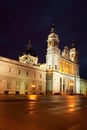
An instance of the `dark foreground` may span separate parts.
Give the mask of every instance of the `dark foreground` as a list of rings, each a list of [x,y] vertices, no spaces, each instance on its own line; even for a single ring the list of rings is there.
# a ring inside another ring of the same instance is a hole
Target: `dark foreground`
[[[61,95],[51,96],[42,96],[30,95],[25,96],[9,95],[0,95],[0,130],[87,130],[87,97],[81,96],[65,96]]]

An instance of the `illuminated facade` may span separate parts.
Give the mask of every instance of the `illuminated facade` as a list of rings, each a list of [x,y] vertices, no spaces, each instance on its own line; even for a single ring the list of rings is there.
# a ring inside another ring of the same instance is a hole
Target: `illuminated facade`
[[[19,57],[19,61],[16,61],[2,57],[0,57],[0,93],[8,93],[13,94],[17,93],[22,94],[52,94],[60,92],[63,93],[73,92],[74,93],[80,93],[80,79],[79,72],[78,57],[78,53],[76,47],[75,49],[74,41],[70,50],[66,45],[61,53],[61,51],[59,48],[59,38],[57,34],[55,32],[55,28],[53,27],[52,26],[50,34],[48,36],[47,43],[47,47],[46,62],[47,63],[43,64],[38,63],[38,58],[31,48],[31,44],[29,40],[29,44],[27,45],[27,49],[25,53],[20,56]]]
[[[46,86],[47,90],[46,88],[47,93],[52,93],[61,92],[65,92],[63,93],[68,92],[79,93],[80,91],[80,81],[79,72],[78,57],[78,53],[76,48],[75,47],[74,41],[70,50],[69,49],[66,45],[64,49],[61,53],[61,50],[59,48],[59,38],[57,34],[55,32],[54,26],[51,30],[51,32],[48,36],[47,43],[48,43],[46,59]]]

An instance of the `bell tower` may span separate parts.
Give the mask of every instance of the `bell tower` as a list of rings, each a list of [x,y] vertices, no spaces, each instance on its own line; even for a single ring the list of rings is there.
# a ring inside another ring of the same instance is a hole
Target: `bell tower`
[[[57,34],[55,32],[55,27],[53,23],[52,26],[50,34],[48,36],[47,43],[47,47],[46,62],[46,93],[48,94],[52,94],[54,89],[54,71],[58,71],[59,69],[59,63],[60,55],[59,42],[59,38]]]
[[[58,69],[58,62],[60,53],[59,44],[59,38],[57,34],[55,32],[55,26],[53,23],[52,26],[49,36],[48,34],[47,45],[47,49],[46,62],[46,68],[47,70],[52,69]]]
[[[49,36],[48,34],[48,41],[47,39],[48,44],[48,48],[53,47],[58,47],[59,40],[58,36],[55,32],[55,25],[53,23],[52,26]]]

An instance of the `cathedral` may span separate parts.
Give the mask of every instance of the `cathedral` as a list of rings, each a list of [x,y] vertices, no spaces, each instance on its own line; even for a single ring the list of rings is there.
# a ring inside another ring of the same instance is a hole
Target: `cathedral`
[[[55,27],[53,25],[47,39],[47,46],[46,59],[46,63],[41,64],[39,63],[38,62],[38,58],[34,51],[32,49],[31,42],[29,41],[27,48],[25,52],[19,56],[19,61],[17,61],[3,57],[0,56],[0,94],[4,94],[2,93],[9,94],[48,94],[67,93],[71,93],[79,94],[81,90],[80,89],[80,78],[79,71],[78,56],[78,52],[76,47],[75,46],[75,42],[72,43],[71,48],[70,48],[67,46],[64,47],[63,51],[60,50],[59,45],[59,37],[55,31]]]

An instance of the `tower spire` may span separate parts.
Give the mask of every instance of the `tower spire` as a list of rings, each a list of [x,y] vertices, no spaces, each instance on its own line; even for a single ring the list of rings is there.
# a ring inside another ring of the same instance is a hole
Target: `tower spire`
[[[73,39],[72,42],[72,48],[75,48],[75,39]]]
[[[27,45],[27,50],[31,50],[32,47],[30,39]]]
[[[55,23],[52,23],[51,32],[52,33],[56,32],[55,31]]]

